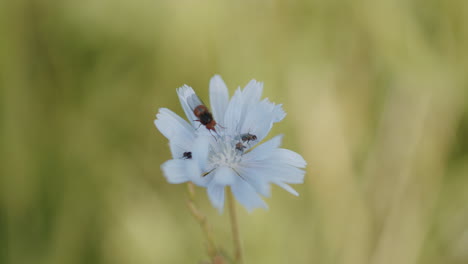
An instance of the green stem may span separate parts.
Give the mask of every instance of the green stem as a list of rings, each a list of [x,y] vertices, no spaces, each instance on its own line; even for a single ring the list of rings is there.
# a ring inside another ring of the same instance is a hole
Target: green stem
[[[209,225],[206,217],[198,208],[195,202],[195,187],[193,183],[189,182],[187,186],[188,187],[189,199],[187,202],[187,205],[192,215],[199,224],[205,237],[207,244],[207,252],[211,259],[214,259],[217,255],[217,248],[215,243],[213,234]]]
[[[239,230],[239,226],[238,224],[236,211],[234,198],[232,193],[230,189],[228,192],[227,190],[228,196],[228,204],[230,216],[231,226],[233,239],[234,247],[234,255],[235,263],[239,264],[243,264],[244,263],[243,259],[243,255],[241,242]]]

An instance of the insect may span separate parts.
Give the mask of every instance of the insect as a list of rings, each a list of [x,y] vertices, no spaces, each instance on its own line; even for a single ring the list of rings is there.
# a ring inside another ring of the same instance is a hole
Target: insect
[[[248,142],[257,140],[257,136],[249,133],[245,133],[247,134],[242,134],[240,137],[243,142],[247,142],[248,144]]]
[[[192,159],[192,152],[184,152],[183,154],[183,158],[186,159]]]
[[[199,122],[203,125],[209,130],[212,130],[216,132],[215,126],[217,125],[216,121],[213,119],[213,115],[196,94],[192,94],[191,96],[187,98],[187,102],[193,111],[194,115],[198,118],[198,120],[194,120]]]
[[[239,141],[236,145],[236,150],[242,151],[243,153],[243,151],[246,147],[240,142]]]

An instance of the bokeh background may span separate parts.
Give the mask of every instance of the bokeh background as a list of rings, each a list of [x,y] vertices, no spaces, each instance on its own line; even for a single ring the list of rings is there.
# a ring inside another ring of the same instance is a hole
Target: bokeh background
[[[308,162],[305,184],[295,186],[302,196],[296,197],[274,187],[269,211],[257,210],[250,214],[239,206],[240,226],[247,263],[296,263],[455,264],[468,263],[468,1],[459,0],[310,0],[203,1],[119,0],[2,0],[0,9],[0,263],[113,263],[198,263],[207,259],[202,234],[186,207],[186,185],[168,185],[161,173],[159,165],[170,157],[167,141],[154,127],[152,120],[160,107],[167,107],[182,115],[175,89],[184,84],[190,85],[208,102],[208,83],[213,74],[221,74],[231,91],[254,78],[265,83],[264,96],[282,105],[288,114],[285,120],[275,126],[270,136],[285,133],[283,146],[301,153]],[[209,204],[204,189],[197,189],[197,202],[210,221],[217,242],[228,256],[233,254],[227,212],[221,215]]]

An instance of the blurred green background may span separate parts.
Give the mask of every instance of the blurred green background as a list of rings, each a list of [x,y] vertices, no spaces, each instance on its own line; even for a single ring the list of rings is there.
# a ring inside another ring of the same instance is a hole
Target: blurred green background
[[[184,84],[191,85],[207,103],[209,78],[220,73],[232,92],[253,78],[265,82],[264,96],[283,105],[288,115],[284,121],[276,125],[270,135],[285,133],[283,146],[301,153],[308,162],[305,184],[294,186],[302,196],[295,197],[275,187],[267,211],[258,210],[250,214],[240,207],[240,225],[247,263],[348,263],[353,264],[468,263],[468,1],[459,0],[342,0],[171,1],[143,0],[128,1],[90,0],[1,0],[0,9],[0,263],[199,263],[206,258],[202,233],[186,208],[186,185],[168,185],[161,173],[159,165],[170,157],[167,141],[154,127],[152,120],[160,107],[167,107],[182,115],[175,89]],[[218,242],[229,255],[232,247],[227,213],[220,215],[209,204],[204,190],[199,188],[197,194],[199,206],[208,216]]]

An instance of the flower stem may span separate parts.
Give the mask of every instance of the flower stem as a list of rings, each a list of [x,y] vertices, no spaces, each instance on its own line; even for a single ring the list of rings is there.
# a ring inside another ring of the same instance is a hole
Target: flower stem
[[[228,202],[230,217],[232,233],[234,246],[234,255],[235,263],[239,264],[243,264],[244,263],[240,236],[237,218],[235,204],[234,198],[231,190],[229,190],[228,193]]]
[[[205,237],[207,244],[206,243],[207,248],[207,252],[211,259],[214,259],[217,255],[217,248],[215,243],[213,234],[209,225],[206,217],[198,208],[195,202],[195,187],[193,183],[189,182],[187,186],[188,187],[189,199],[187,202],[187,205],[192,215],[199,224]]]

